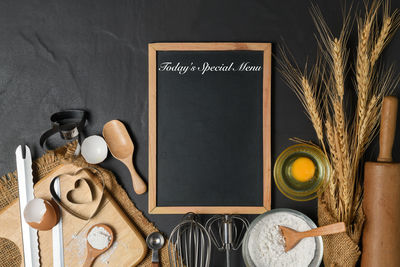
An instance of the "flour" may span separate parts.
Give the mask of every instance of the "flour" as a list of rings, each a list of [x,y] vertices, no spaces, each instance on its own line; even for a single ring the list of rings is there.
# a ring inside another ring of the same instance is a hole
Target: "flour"
[[[260,220],[251,231],[249,237],[249,249],[250,257],[257,267],[267,267],[271,266],[290,267],[307,267],[314,257],[316,245],[314,238],[306,238],[301,241],[291,250],[286,253],[284,249],[285,242],[278,226],[280,225],[288,227],[298,231],[306,231],[311,229],[309,225],[302,219],[296,216],[286,212],[276,212],[269,215]]]
[[[117,248],[118,246],[118,242],[114,242],[112,246],[105,252],[99,256],[99,260],[104,264],[110,264],[109,260],[112,255]]]
[[[104,228],[103,227],[95,226],[89,233],[87,239],[90,245],[94,248],[98,250],[102,250],[108,247],[108,246],[111,241],[111,236],[109,232]]]

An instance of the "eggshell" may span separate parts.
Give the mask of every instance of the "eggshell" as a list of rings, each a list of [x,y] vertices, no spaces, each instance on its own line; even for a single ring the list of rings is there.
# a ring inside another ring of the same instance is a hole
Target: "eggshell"
[[[82,142],[81,151],[81,153],[84,158],[88,163],[93,164],[97,164],[103,162],[107,157],[108,152],[108,148],[106,142],[101,136],[93,135],[88,137]]]
[[[51,229],[58,223],[60,215],[58,207],[55,203],[53,204],[49,201],[42,199],[37,198],[30,201],[27,205],[24,210],[24,218],[27,223],[33,228],[39,230],[46,231]]]

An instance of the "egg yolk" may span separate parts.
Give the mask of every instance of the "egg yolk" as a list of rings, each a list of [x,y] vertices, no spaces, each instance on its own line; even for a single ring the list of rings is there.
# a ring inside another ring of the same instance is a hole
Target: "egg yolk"
[[[314,176],[315,172],[315,166],[313,162],[313,161],[306,157],[300,157],[294,161],[292,165],[291,172],[292,175],[295,180],[302,182],[306,182],[308,181]]]

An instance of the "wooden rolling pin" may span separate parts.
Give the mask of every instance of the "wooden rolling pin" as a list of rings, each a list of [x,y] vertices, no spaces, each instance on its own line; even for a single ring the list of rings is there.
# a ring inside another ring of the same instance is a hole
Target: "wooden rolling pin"
[[[361,267],[376,267],[380,266],[389,267],[396,267],[400,266],[400,163],[392,163],[392,149],[394,141],[396,124],[398,101],[396,97],[391,96],[384,98],[381,114],[381,124],[379,141],[380,149],[377,162],[368,162],[365,164],[363,209],[366,217],[364,228],[362,244],[363,249],[361,263]]]

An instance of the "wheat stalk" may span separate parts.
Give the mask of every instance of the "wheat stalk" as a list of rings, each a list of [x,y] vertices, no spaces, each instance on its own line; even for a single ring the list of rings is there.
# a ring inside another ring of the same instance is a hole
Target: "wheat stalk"
[[[337,149],[335,139],[335,132],[330,118],[328,118],[325,123],[326,128],[326,132],[327,142],[330,149],[330,151],[329,158],[333,166],[335,166],[332,173],[332,177],[334,177],[330,182],[328,186],[329,192],[327,195],[331,197],[331,198],[336,196],[338,188],[337,187],[337,181],[336,177],[340,175],[340,168],[335,167],[340,165],[340,160]],[[338,203],[335,201],[329,201],[330,209],[332,211],[337,215],[335,216],[339,217],[338,207]]]
[[[303,89],[303,93],[305,105],[310,118],[316,132],[317,136],[320,141],[323,141],[323,130],[322,121],[320,113],[317,102],[315,99],[315,96],[314,91],[308,79],[304,76],[302,78],[301,84]]]
[[[362,124],[360,124],[358,136],[359,136],[359,145],[358,143],[359,148],[358,152],[359,154],[358,158],[360,158],[369,143],[370,139],[370,134],[376,127],[377,123],[376,123],[379,118],[375,117],[373,117],[379,113],[377,105],[378,101],[378,96],[374,95],[369,102],[368,106],[366,110],[365,119],[362,120]]]
[[[344,76],[346,72],[345,66],[347,60],[345,44],[345,40],[335,38],[332,42],[330,53],[332,57],[333,63],[332,70],[334,78],[334,86],[331,86],[331,102],[333,109],[335,127],[334,131],[336,138],[337,153],[339,153],[338,158],[340,159],[337,164],[339,169],[341,169],[340,175],[338,172],[339,185],[338,192],[341,199],[343,199],[341,215],[345,218],[347,218],[347,211],[351,204],[349,200],[349,184],[351,184],[351,179],[349,179],[351,172],[351,162],[349,149],[348,132],[348,127],[344,107],[344,92],[345,80]]]
[[[318,92],[320,91],[318,87],[316,79],[321,75],[323,67],[317,62],[310,74],[308,74],[304,70],[304,74],[299,70],[298,66],[292,63],[284,48],[280,47],[281,58],[277,60],[280,67],[280,72],[287,83],[294,91],[305,109],[317,135],[318,140],[321,142],[325,152],[323,125],[323,119],[320,108],[323,97]]]
[[[335,38],[332,43],[331,49],[331,53],[333,61],[333,65],[332,67],[334,79],[334,85],[330,91],[331,98],[334,114],[335,127],[338,129],[340,147],[343,158],[348,158],[348,141],[346,116],[344,112],[344,94],[345,78],[344,76],[346,71],[345,68],[346,56],[344,51],[345,49],[345,45],[342,40],[339,40]]]
[[[326,122],[326,133],[332,161],[335,171],[335,178],[330,182],[335,184],[330,189],[331,199],[334,199],[337,194],[341,200],[331,206],[332,209],[338,209],[338,217],[345,218],[351,205],[349,198],[349,185],[353,182],[349,178],[351,171],[351,162],[349,149],[348,132],[348,123],[344,109],[345,84],[346,68],[348,57],[347,43],[350,21],[350,15],[345,16],[342,30],[339,38],[334,38],[325,22],[319,9],[313,5],[312,14],[313,18],[318,30],[320,39],[319,43],[319,47],[325,51],[324,55],[331,74],[326,87],[330,101],[327,105],[326,112],[328,118]],[[333,112],[330,116],[330,108]]]
[[[386,45],[391,39],[399,27],[399,15],[396,9],[390,16],[389,2],[385,2],[383,10],[382,26],[376,41],[373,46],[371,54],[371,68],[373,68]]]
[[[365,23],[360,23],[359,28],[359,40],[357,52],[356,69],[357,92],[358,96],[357,111],[359,125],[362,125],[362,121],[366,112],[366,108],[367,100],[369,96],[370,80],[370,75],[369,71],[371,65],[369,59],[369,48],[370,32],[372,25],[372,18],[368,18]]]
[[[377,41],[375,44],[371,53],[371,68],[373,68],[383,49],[386,43],[387,38],[389,34],[389,31],[392,25],[392,21],[391,17],[389,17],[385,19],[384,20],[383,26],[381,30]]]

